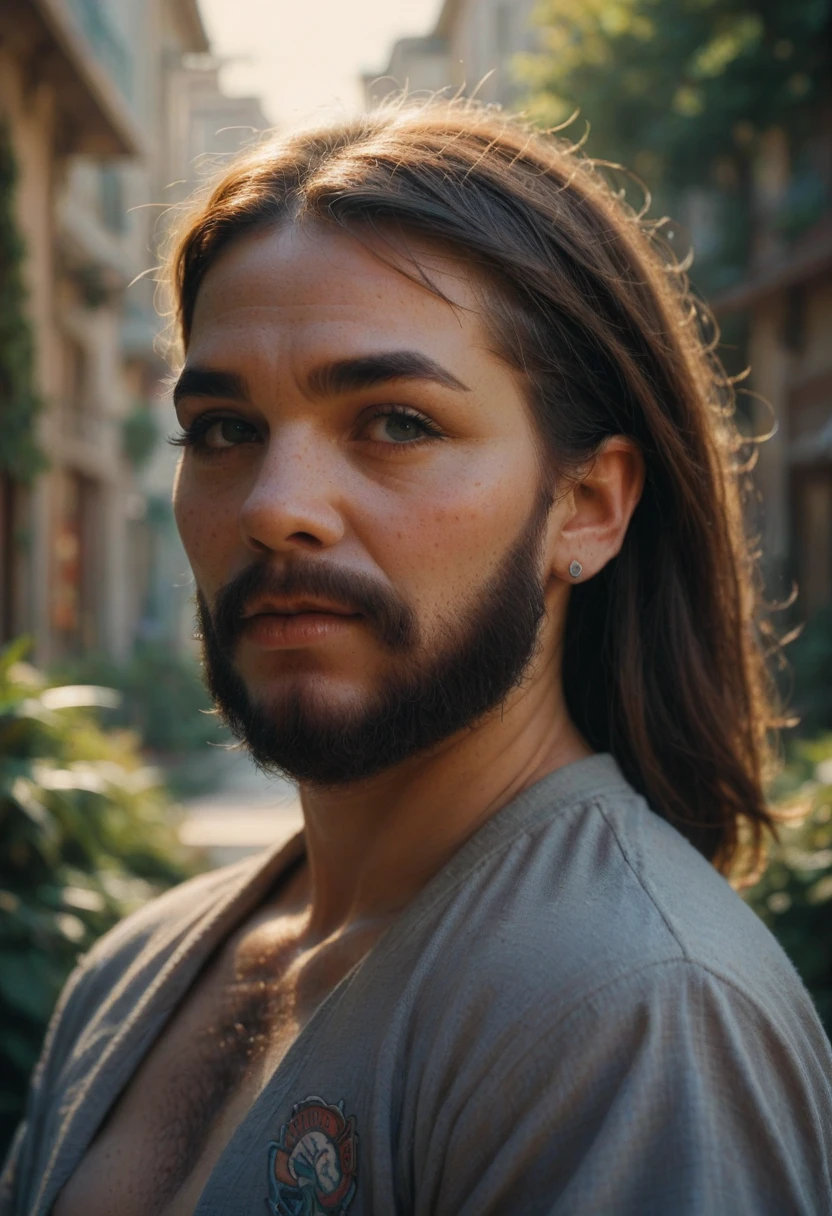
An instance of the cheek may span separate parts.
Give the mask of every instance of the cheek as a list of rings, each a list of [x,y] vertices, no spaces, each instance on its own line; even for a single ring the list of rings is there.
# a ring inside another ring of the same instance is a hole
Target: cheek
[[[180,463],[174,486],[173,505],[175,519],[182,543],[197,582],[201,589],[209,593],[213,591],[226,580],[228,559],[239,544],[239,529],[236,510],[220,494],[208,492],[194,483]]]
[[[386,523],[376,558],[392,581],[413,605],[425,612],[442,612],[469,599],[472,593],[486,582],[520,534],[533,508],[536,489],[536,476],[505,465],[486,468],[471,478],[448,476],[417,502],[396,502],[386,514]]]

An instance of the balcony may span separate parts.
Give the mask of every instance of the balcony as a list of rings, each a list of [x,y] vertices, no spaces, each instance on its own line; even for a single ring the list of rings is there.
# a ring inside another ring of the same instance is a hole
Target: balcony
[[[111,79],[120,89],[129,102],[133,100],[133,64],[125,46],[112,24],[99,0],[67,0],[68,8],[95,55]]]
[[[143,142],[128,101],[133,85],[132,60],[107,17],[105,5],[99,0],[21,0],[13,6],[0,4],[0,37],[20,60],[33,80],[49,80],[60,99],[58,145],[66,153],[85,153],[96,156],[133,155],[141,153]]]

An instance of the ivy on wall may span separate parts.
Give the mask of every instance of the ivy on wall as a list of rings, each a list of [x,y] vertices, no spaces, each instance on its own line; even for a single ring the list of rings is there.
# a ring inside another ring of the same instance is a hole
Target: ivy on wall
[[[24,283],[23,268],[26,252],[15,214],[16,162],[7,127],[0,122],[0,417],[0,472],[8,472],[17,481],[28,482],[46,463],[37,443],[36,421],[42,405],[35,383],[34,337],[31,324],[26,314],[27,291]]]

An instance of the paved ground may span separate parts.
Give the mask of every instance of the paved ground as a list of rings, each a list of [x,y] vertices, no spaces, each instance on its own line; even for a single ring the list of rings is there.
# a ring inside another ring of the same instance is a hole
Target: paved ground
[[[281,779],[267,778],[257,770],[244,753],[226,752],[211,758],[217,769],[216,792],[184,801],[185,815],[179,830],[181,842],[204,851],[213,866],[223,865],[290,837],[302,824],[301,811],[295,787]]]

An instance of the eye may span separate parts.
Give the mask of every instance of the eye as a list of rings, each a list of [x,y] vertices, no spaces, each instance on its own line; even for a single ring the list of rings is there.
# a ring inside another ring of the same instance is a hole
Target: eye
[[[219,453],[247,443],[258,442],[259,436],[257,429],[251,424],[237,417],[219,417],[207,414],[196,419],[170,440],[175,445],[194,449],[198,454]]]
[[[236,418],[224,418],[216,420],[205,428],[202,434],[202,441],[205,447],[214,450],[219,450],[256,440],[257,432],[252,425]]]
[[[371,419],[364,430],[362,436],[372,441],[392,445],[410,445],[428,438],[440,437],[440,432],[431,421],[420,414],[399,408],[388,408]]]

